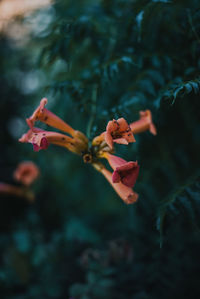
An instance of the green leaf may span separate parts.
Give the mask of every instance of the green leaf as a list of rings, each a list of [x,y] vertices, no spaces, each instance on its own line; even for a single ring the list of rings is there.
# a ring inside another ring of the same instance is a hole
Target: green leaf
[[[200,216],[200,177],[198,177],[193,179],[188,183],[180,187],[163,201],[160,206],[157,221],[157,228],[160,233],[160,247],[162,247],[163,239],[164,222],[169,214],[171,214],[175,216],[183,214],[195,228],[196,230],[200,231],[198,220]]]

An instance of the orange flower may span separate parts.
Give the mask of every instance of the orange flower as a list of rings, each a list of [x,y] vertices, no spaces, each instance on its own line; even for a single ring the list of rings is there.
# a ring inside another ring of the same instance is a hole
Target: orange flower
[[[40,102],[40,104],[33,113],[32,116],[27,119],[27,122],[30,128],[33,128],[36,121],[40,121],[45,123],[50,126],[54,127],[71,135],[73,134],[74,130],[67,124],[57,116],[53,113],[45,108],[46,103],[47,105],[48,100],[45,98],[43,98]]]
[[[128,187],[134,187],[135,184],[139,173],[139,166],[137,161],[135,162],[131,161],[127,162],[127,161],[121,158],[114,155],[112,155],[108,153],[104,153],[104,156],[108,161],[110,165],[113,169],[114,171],[112,175],[112,179],[113,183],[117,183],[121,182],[122,183]]]
[[[94,138],[92,144],[94,145],[92,146],[98,145],[105,140],[108,145],[112,150],[113,148],[113,144],[114,142],[120,144],[125,144],[127,145],[128,143],[135,142],[135,139],[132,132],[131,131],[130,127],[124,118],[120,118],[117,120],[113,119],[113,120],[108,122],[106,129],[107,130],[100,135]]]
[[[88,143],[88,139],[87,138],[82,132],[74,130],[74,129],[57,116],[53,113],[47,109],[45,107],[48,101],[46,98],[43,98],[40,102],[40,104],[36,109],[32,115],[32,116],[27,119],[26,120],[30,128],[33,128],[36,121],[40,121],[48,125],[58,129],[69,134],[74,137],[80,139],[87,144]]]
[[[109,121],[106,128],[105,136],[105,140],[107,144],[108,144],[110,148],[113,148],[113,142],[115,142],[119,144],[126,144],[126,145],[131,142],[135,142],[135,139],[132,132],[131,131],[130,127],[124,118],[119,118],[121,119]]]
[[[93,139],[92,144],[94,146],[98,146],[104,142],[105,144],[105,132],[102,133],[98,136],[97,136]],[[107,145],[106,143],[105,145]]]
[[[140,118],[139,120],[134,122],[130,124],[131,131],[135,134],[141,133],[147,130],[149,130],[154,136],[155,134],[156,136],[157,132],[155,125],[153,124],[151,111],[150,110],[146,110],[144,111],[140,111]]]
[[[27,133],[23,134],[21,138],[20,137],[19,142],[26,143],[31,143],[33,146],[34,151],[38,151],[42,149],[47,149],[50,143],[51,144],[62,146],[75,153],[80,154],[86,149],[85,143],[78,139],[72,138],[66,135],[60,133],[48,131],[33,127],[33,128],[28,131]]]
[[[93,165],[95,168],[97,170],[103,174],[104,176],[112,186],[116,192],[126,204],[131,204],[136,202],[138,198],[138,194],[131,189],[133,188],[128,187],[122,183],[121,182],[117,183],[113,183],[112,177],[112,173],[109,171],[101,164],[94,163]]]
[[[22,183],[23,185],[28,186],[32,184],[38,177],[40,172],[38,166],[37,168],[36,164],[30,161],[26,161],[19,163],[19,164],[13,174],[14,179],[17,181]]]

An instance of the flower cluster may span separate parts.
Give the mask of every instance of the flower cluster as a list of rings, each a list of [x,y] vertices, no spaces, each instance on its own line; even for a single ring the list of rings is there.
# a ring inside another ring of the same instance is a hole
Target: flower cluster
[[[58,145],[66,148],[72,152],[82,156],[85,163],[90,163],[97,171],[101,172],[125,203],[130,204],[136,202],[138,198],[138,194],[132,190],[136,182],[139,172],[139,166],[137,161],[127,161],[117,156],[113,155],[114,151],[114,143],[123,144],[127,145],[135,141],[134,135],[149,130],[152,134],[156,135],[156,129],[152,121],[152,118],[150,110],[142,111],[140,113],[140,119],[130,124],[123,118],[109,121],[106,128],[106,131],[95,137],[92,141],[91,146],[89,144],[88,139],[82,132],[75,130],[56,115],[44,107],[47,103],[47,99],[43,98],[35,111],[26,121],[29,127],[29,131],[19,139],[20,142],[31,143],[35,152],[43,149],[47,149],[50,144]],[[40,121],[65,133],[65,134],[52,131],[48,131],[35,127],[35,121]],[[102,159],[106,159],[113,170],[113,172],[109,171],[100,160]]]

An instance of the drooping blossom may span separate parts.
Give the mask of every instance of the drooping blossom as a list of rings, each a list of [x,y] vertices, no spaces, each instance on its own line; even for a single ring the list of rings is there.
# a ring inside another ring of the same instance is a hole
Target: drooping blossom
[[[30,161],[24,161],[20,163],[19,164],[13,174],[14,179],[19,182],[26,186],[30,186],[38,177],[40,173],[39,169],[36,164]]]
[[[48,144],[53,144],[58,145],[64,147],[73,152],[79,154],[84,150],[85,150],[85,145],[81,140],[73,138],[63,134],[55,132],[48,131],[33,127],[32,129],[31,129],[26,133],[22,135],[22,136],[19,140],[19,142],[26,143],[31,143],[33,146],[34,151],[38,151],[42,149],[46,149],[50,145]]]
[[[24,187],[11,185],[6,183],[0,182],[0,194],[3,194],[9,196],[15,196],[21,198],[26,198],[29,202],[33,202],[35,198],[33,192],[30,190]]]
[[[110,171],[105,168],[102,164],[97,163],[95,164],[94,162],[93,167],[94,165],[95,169],[102,173],[120,197],[126,204],[131,204],[136,202],[138,198],[138,194],[137,193],[133,191],[133,189],[127,186],[120,182],[116,183],[113,183],[112,174]]]
[[[146,110],[144,111],[140,111],[140,119],[130,124],[131,131],[135,134],[141,133],[146,131],[148,130],[154,135],[158,134],[155,126],[152,120],[152,115],[150,110]]]
[[[29,118],[26,119],[27,123],[31,129],[34,127],[36,121],[40,121],[50,126],[60,130],[67,133],[75,138],[80,139],[86,144],[88,143],[88,139],[87,138],[82,132],[75,130],[60,118],[56,115],[47,109],[45,107],[48,101],[45,97],[40,102],[40,104]]]
[[[139,168],[140,168],[137,161],[136,162],[132,161],[127,162],[127,161],[117,156],[109,154],[110,153],[104,153],[103,157],[107,159],[110,165],[113,169],[114,171],[112,175],[112,179],[113,183],[118,183],[120,182],[127,186],[131,188],[134,187],[135,184],[139,173]]]

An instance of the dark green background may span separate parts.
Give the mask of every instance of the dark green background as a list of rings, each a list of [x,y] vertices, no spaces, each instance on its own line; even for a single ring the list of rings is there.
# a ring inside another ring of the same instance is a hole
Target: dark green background
[[[200,5],[198,0],[160,1],[131,0],[56,1],[53,7],[41,10],[24,19],[18,20],[20,26],[32,28],[29,36],[12,39],[5,33],[1,33],[0,46],[0,120],[1,130],[0,181],[14,184],[12,173],[19,161],[32,160],[40,167],[41,176],[32,188],[36,195],[36,202],[31,205],[22,199],[0,195],[0,297],[9,299],[50,298],[101,299],[106,298],[121,299],[200,298],[200,264],[199,260],[200,244],[200,181],[199,176],[200,154]],[[44,95],[50,100],[47,107],[75,128],[86,133],[89,121],[93,119],[90,139],[105,130],[108,119],[123,117],[130,122],[138,119],[139,110],[151,109],[158,132],[156,137],[147,132],[136,137],[137,142],[128,146],[116,146],[117,153],[126,160],[138,160],[141,167],[135,189],[139,194],[139,201],[131,206],[125,205],[102,176],[89,165],[84,164],[81,158],[68,152],[63,148],[51,146],[45,151],[33,152],[31,144],[20,144],[17,140],[27,129],[25,118],[31,115]],[[92,94],[97,87],[96,106],[92,101]]]

